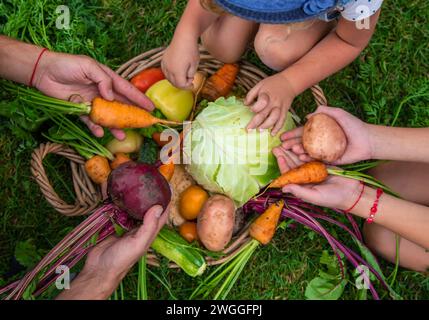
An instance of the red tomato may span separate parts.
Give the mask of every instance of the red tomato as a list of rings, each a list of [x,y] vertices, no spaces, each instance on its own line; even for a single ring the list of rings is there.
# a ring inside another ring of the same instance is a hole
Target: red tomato
[[[161,80],[165,79],[165,77],[161,69],[162,68],[150,68],[142,71],[131,79],[131,83],[138,88],[141,92],[145,93],[149,87],[150,87],[157,82]]]

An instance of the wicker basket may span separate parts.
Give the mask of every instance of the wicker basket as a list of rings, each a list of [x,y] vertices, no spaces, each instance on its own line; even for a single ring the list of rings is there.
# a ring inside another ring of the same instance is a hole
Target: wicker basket
[[[95,186],[88,177],[84,168],[84,164],[85,160],[73,150],[65,146],[53,143],[47,143],[39,146],[33,153],[31,163],[31,171],[43,194],[49,203],[59,212],[67,216],[75,216],[88,214],[92,211],[100,204],[102,197],[98,186]],[[73,184],[76,195],[76,199],[74,204],[68,204],[60,198],[53,188],[48,178],[45,170],[43,166],[43,159],[50,153],[56,154],[65,157],[70,160]],[[128,61],[117,70],[118,74],[127,79],[131,78],[143,70],[152,67],[159,67],[165,48],[160,47],[144,53]],[[240,61],[240,70],[237,77],[236,85],[246,92],[268,75],[253,65],[245,61]],[[223,251],[224,255],[219,259],[215,259],[211,257],[206,257],[207,265],[216,265],[222,263],[237,252],[244,245],[250,240],[248,233],[248,228],[246,225],[241,232],[236,236],[228,247]],[[199,70],[207,73],[211,75],[223,64],[214,58],[202,48],[200,48],[200,61]],[[327,101],[322,90],[319,86],[313,86],[311,90],[317,105],[326,105]],[[150,251],[147,256],[148,263],[153,266],[159,266],[159,262],[157,256]],[[170,268],[177,268],[177,264],[169,263]]]

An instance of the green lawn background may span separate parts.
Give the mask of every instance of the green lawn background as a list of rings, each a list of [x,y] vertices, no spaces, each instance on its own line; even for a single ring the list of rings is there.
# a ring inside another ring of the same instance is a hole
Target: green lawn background
[[[330,105],[344,108],[369,123],[391,125],[394,117],[398,114],[397,126],[421,127],[429,125],[429,112],[427,95],[429,91],[428,69],[429,5],[425,0],[407,1],[385,1],[377,31],[369,46],[352,65],[321,83]],[[0,33],[63,52],[88,55],[114,68],[142,52],[152,48],[168,44],[186,1],[79,0],[63,1],[23,0],[0,0]],[[0,282],[8,282],[16,244],[21,241],[28,241],[36,247],[39,254],[45,253],[69,232],[82,218],[65,218],[55,212],[43,198],[31,176],[29,168],[31,151],[43,140],[40,132],[29,134],[15,128],[13,121],[0,117]],[[316,276],[320,267],[319,259],[323,250],[329,249],[325,240],[300,227],[279,233],[270,245],[260,250],[253,256],[229,297],[235,299],[303,299],[307,283]],[[393,288],[403,297],[409,299],[429,299],[429,280],[423,275],[401,269]],[[178,271],[171,271],[163,268],[151,268],[171,289],[175,297],[186,298],[199,282]],[[48,171],[59,191],[67,199],[71,199],[65,186],[69,184],[67,162],[54,157],[48,157]],[[59,30],[55,28],[56,6],[67,3],[71,14],[71,30]],[[149,299],[172,298],[166,288],[150,274],[149,279]],[[302,117],[316,106],[307,92],[295,102],[294,107]],[[136,269],[124,281],[127,298],[136,298]],[[348,285],[342,299],[353,299],[357,296],[353,285]],[[253,53],[247,53],[246,58],[263,68]],[[382,262],[383,270],[388,276],[393,270],[392,266]],[[7,103],[7,98],[1,90],[2,103]],[[56,292],[49,292],[44,298],[52,297]]]

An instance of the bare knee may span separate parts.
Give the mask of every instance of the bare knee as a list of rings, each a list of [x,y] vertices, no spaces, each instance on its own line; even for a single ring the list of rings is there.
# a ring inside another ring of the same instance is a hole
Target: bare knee
[[[207,33],[205,33],[201,36],[201,40],[204,47],[214,58],[224,63],[233,63],[238,61],[243,53],[243,50],[237,50],[231,46],[227,48],[219,44],[216,38]]]
[[[363,231],[366,245],[377,255],[392,263],[395,263],[396,257],[396,234],[389,230],[377,224],[365,224]],[[399,258],[399,262],[402,267],[421,272],[427,271],[429,267],[429,254],[426,253],[424,249],[413,243],[405,239],[400,239]]]
[[[287,35],[285,33],[284,40],[272,34],[268,31],[265,31],[261,28],[256,35],[254,43],[255,50],[257,54],[263,63],[270,68],[277,71],[280,71],[285,69],[296,61],[300,58],[294,50],[288,44],[286,40]]]

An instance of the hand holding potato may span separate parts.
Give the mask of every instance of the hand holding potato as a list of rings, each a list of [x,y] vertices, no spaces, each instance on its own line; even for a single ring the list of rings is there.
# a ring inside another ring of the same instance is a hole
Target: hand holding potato
[[[336,122],[340,125],[346,136],[347,140],[346,148],[342,156],[337,160],[332,162],[332,164],[349,164],[364,160],[371,159],[372,154],[370,137],[368,131],[368,125],[356,117],[345,111],[339,108],[321,106],[313,113],[307,117],[311,119],[312,115],[323,113],[336,120]],[[283,149],[291,151],[297,155],[300,161],[306,162],[312,160],[307,153],[302,144],[302,138],[304,130],[303,127],[300,127],[285,133],[281,136]],[[339,149],[336,144],[332,149]],[[323,130],[320,126],[317,130]]]

